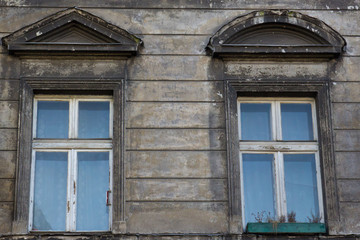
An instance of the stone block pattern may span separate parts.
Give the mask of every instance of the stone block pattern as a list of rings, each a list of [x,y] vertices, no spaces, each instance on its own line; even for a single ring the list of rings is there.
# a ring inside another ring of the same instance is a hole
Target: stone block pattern
[[[125,138],[125,195],[125,210],[126,232],[131,233],[202,233],[211,234],[228,232],[228,198],[224,104],[223,73],[229,78],[256,81],[264,79],[305,79],[310,80],[327,79],[331,81],[332,116],[340,211],[339,219],[341,227],[336,234],[360,234],[360,122],[360,36],[360,15],[358,1],[316,0],[233,1],[205,1],[139,0],[109,1],[86,0],[33,1],[29,0],[13,1],[0,0],[0,32],[5,35],[65,8],[77,6],[139,36],[145,41],[138,56],[129,59],[126,66],[112,60],[70,59],[66,62],[42,59],[23,59],[21,65],[19,59],[2,50],[0,54],[0,235],[11,231],[13,211],[19,99],[20,66],[25,74],[21,77],[75,78],[127,76],[125,88]],[[342,58],[325,63],[321,62],[311,63],[301,62],[289,63],[265,62],[258,64],[251,61],[234,61],[223,68],[222,62],[206,55],[205,47],[210,37],[223,25],[240,15],[265,8],[272,9],[291,9],[320,19],[345,36],[348,43],[348,50]],[[158,239],[184,239],[179,237],[157,238]],[[141,239],[153,239],[147,235]],[[206,237],[196,239],[211,239]]]
[[[19,104],[19,80],[20,66],[19,61],[16,57],[10,56],[4,51],[0,51],[0,56],[0,235],[2,234],[11,233],[12,227],[14,200],[15,182],[17,139],[18,118]]]

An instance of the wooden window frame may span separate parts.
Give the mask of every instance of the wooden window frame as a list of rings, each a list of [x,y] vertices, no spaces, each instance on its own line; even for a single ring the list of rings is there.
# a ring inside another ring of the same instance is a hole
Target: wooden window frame
[[[112,179],[113,183],[112,188],[112,222],[110,222],[110,226],[112,232],[121,232],[124,225],[125,217],[124,210],[125,206],[124,187],[125,189],[124,157],[124,135],[125,131],[124,118],[124,105],[125,101],[124,90],[124,79],[110,78],[112,79],[100,79],[96,78],[61,80],[41,77],[43,78],[20,78],[20,94],[18,147],[17,172],[15,195],[13,232],[25,234],[29,233],[30,207],[30,202],[31,162],[33,149],[33,120],[34,96],[46,94],[47,96],[55,94],[60,95],[83,95],[84,97],[93,96],[110,95],[113,100],[113,127],[111,145],[112,143]],[[36,231],[36,235],[42,233]],[[37,147],[36,143],[34,141],[34,146]]]
[[[276,98],[280,97],[291,98],[310,98],[314,99],[316,107],[317,126],[319,153],[321,176],[321,183],[323,198],[324,220],[328,231],[332,228],[336,228],[339,220],[339,209],[336,183],[335,166],[330,109],[329,80],[316,80],[310,81],[298,80],[265,80],[253,82],[240,79],[224,79],[225,100],[227,147],[228,176],[229,194],[229,214],[230,224],[229,228],[230,232],[240,234],[244,232],[242,216],[242,195],[240,163],[240,156],[238,120],[238,110],[237,101],[238,97],[271,97]]]
[[[243,228],[246,228],[244,211],[245,211],[244,193],[243,166],[242,154],[250,153],[253,154],[272,154],[274,159],[274,167],[273,171],[274,179],[274,190],[276,209],[276,217],[287,216],[287,211],[286,194],[284,174],[284,154],[315,154],[316,178],[318,197],[319,216],[321,217],[320,222],[324,223],[324,218],[321,177],[321,172],[319,154],[319,150],[317,132],[316,109],[314,98],[257,98],[259,97],[251,98],[238,97],[237,100],[239,137],[239,150],[241,181],[241,188],[242,216]],[[304,103],[311,104],[313,139],[311,140],[297,141],[282,140],[281,109],[281,103],[291,103],[295,104]],[[264,103],[271,104],[271,110],[270,115],[272,139],[267,141],[250,141],[241,139],[241,103]]]
[[[32,152],[31,175],[30,191],[29,224],[29,230],[37,233],[47,231],[56,232],[51,230],[32,230],[33,216],[34,193],[35,171],[35,156],[36,152],[67,152],[68,158],[67,185],[67,202],[69,209],[66,214],[66,232],[77,232],[76,227],[77,192],[76,190],[78,164],[77,155],[78,152],[109,152],[109,187],[108,191],[112,192],[112,149],[113,115],[113,103],[112,96],[77,95],[35,95],[34,99],[33,114],[33,137]],[[37,106],[39,101],[63,101],[69,103],[69,120],[68,139],[42,139],[36,137],[37,123]],[[78,134],[78,127],[79,105],[80,100],[88,102],[93,101],[100,102],[109,102],[109,139],[87,139],[77,138]],[[112,213],[112,205],[110,200],[109,209],[109,229],[104,232],[111,231]],[[90,230],[86,232],[94,231],[99,232],[98,230]]]

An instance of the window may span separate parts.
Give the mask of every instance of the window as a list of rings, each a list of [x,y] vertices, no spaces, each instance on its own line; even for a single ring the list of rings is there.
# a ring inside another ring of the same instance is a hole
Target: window
[[[112,162],[112,143],[113,105],[111,96],[86,96],[82,95],[68,96],[35,95],[34,101],[32,153],[30,207],[30,213],[29,230],[34,231],[110,231],[111,214]]]
[[[288,216],[292,213],[296,214],[296,222],[309,222],[309,219],[315,221],[319,218],[324,221],[320,172],[319,147],[317,134],[315,101],[311,98],[244,98],[238,97],[240,166],[241,170],[243,221],[245,227],[248,222],[256,222],[260,220],[267,223],[267,218],[277,221],[284,217],[288,222]]]

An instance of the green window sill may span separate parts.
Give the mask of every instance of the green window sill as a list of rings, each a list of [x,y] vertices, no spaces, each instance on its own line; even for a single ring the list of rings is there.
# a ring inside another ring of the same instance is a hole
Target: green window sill
[[[326,228],[324,223],[248,223],[247,226],[247,233],[288,233],[305,234],[326,233]]]

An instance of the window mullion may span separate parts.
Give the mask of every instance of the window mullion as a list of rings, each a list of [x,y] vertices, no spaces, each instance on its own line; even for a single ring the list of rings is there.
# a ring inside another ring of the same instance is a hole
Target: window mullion
[[[113,101],[111,100],[108,102],[110,103],[109,110],[109,136],[111,138],[113,138],[113,118],[114,120],[113,114],[114,116],[113,107]]]
[[[278,139],[278,135],[277,130],[278,132],[277,121],[277,109],[276,102],[272,101],[274,102],[271,102],[271,119],[272,135],[272,140],[276,141]]]
[[[69,139],[75,138],[75,134],[73,133],[75,133],[74,124],[75,121],[74,116],[74,111],[75,111],[74,107],[75,103],[74,105],[74,99],[72,98],[70,98],[69,103],[70,108],[69,111]]]
[[[312,118],[313,126],[312,124],[313,130],[313,134],[314,140],[318,141],[317,123],[316,114],[316,109],[315,102],[312,101],[311,104]]]
[[[33,129],[32,127],[33,133],[33,138],[36,138],[37,136],[36,132],[37,130],[37,116],[38,112],[37,107],[38,109],[37,105],[38,101],[37,99],[34,99],[33,104],[33,109],[34,107],[33,114]]]
[[[76,207],[75,209],[76,203],[76,187],[75,183],[77,168],[76,163],[76,159],[75,150],[70,150],[68,153],[69,157],[68,170],[68,183],[67,202],[66,227],[66,231],[75,231],[75,224],[76,218],[75,220],[75,215]]]
[[[243,163],[243,156],[241,151],[239,155],[240,159],[240,169],[241,177],[240,175],[241,192],[241,200],[242,218],[242,222],[245,223],[245,202],[244,183],[244,179],[243,174],[244,176]],[[246,227],[246,225],[244,225],[244,230]]]
[[[319,152],[317,152],[316,151],[315,156],[316,171],[317,185],[318,198],[319,206],[319,213],[321,218],[320,221],[323,222],[324,222],[324,213],[323,198],[322,191],[321,176],[320,159]]]
[[[242,135],[241,126],[241,120],[240,122],[241,116],[241,104],[238,100],[237,104],[238,110],[238,127],[239,135],[239,139],[242,140],[241,133]]]
[[[275,101],[275,110],[276,114],[275,112],[276,132],[276,140],[282,140],[282,136],[281,119],[281,110],[280,103],[279,101]]]
[[[77,197],[77,181],[78,165],[77,156],[77,152],[76,150],[72,150],[73,169],[72,174],[73,172],[72,185],[72,207],[72,231],[76,231],[76,223]]]
[[[71,231],[71,224],[72,214],[71,207],[72,197],[71,199],[72,186],[71,181],[72,183],[72,173],[73,169],[72,164],[72,150],[68,151],[68,166],[67,189],[67,195],[66,214],[66,231]]]
[[[278,216],[287,216],[287,211],[286,194],[285,183],[284,168],[284,164],[283,153],[281,152],[277,152],[278,171],[279,171],[278,176],[279,180],[280,196],[279,203],[280,201],[280,210],[281,214]]]
[[[74,132],[74,138],[78,139],[78,131],[79,121],[78,123],[79,119],[79,99],[74,99],[73,102],[74,109],[73,114],[74,122],[73,120],[74,126],[73,125]]]
[[[278,154],[276,153],[273,154],[274,160],[274,173],[275,187],[275,191],[276,197],[275,195],[276,207],[276,214],[275,218],[280,216],[282,212],[281,211],[281,191],[280,186],[281,186],[279,174],[279,173]]]
[[[33,218],[34,212],[33,214],[34,202],[34,193],[35,175],[35,157],[36,151],[34,150],[32,150],[31,167],[31,175],[30,184],[30,206],[29,223],[29,229],[32,230],[33,228],[32,226],[33,222]]]

